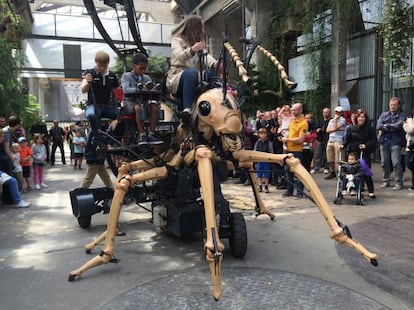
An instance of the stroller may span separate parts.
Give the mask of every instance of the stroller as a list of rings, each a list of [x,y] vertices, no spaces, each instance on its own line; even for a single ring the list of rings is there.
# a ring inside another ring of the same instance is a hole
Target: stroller
[[[364,205],[363,185],[364,183],[364,170],[361,164],[362,160],[362,151],[360,157],[356,164],[352,168],[353,171],[347,171],[350,167],[348,163],[341,160],[338,162],[339,168],[339,174],[337,177],[336,196],[335,194],[334,204],[342,204],[345,195],[351,197],[356,197],[356,205]]]

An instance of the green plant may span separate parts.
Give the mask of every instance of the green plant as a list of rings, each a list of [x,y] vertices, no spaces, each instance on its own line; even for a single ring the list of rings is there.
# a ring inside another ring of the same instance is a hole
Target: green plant
[[[24,57],[20,49],[21,45],[21,41],[27,34],[27,27],[19,16],[10,11],[10,7],[4,4],[0,4],[0,20],[5,21],[4,26],[0,34],[0,57],[1,61],[0,72],[0,108],[2,115],[6,116],[15,115],[21,117],[26,110],[28,102],[24,87],[19,77],[20,69],[23,63]]]
[[[385,64],[390,65],[391,63],[393,71],[403,71],[407,69],[408,63],[407,61],[411,53],[412,43],[411,38],[413,35],[413,30],[410,21],[410,11],[408,3],[403,0],[386,0],[384,5],[383,18],[380,28],[380,33],[383,39],[384,50],[382,59]]]
[[[328,9],[333,6],[335,0],[305,1],[290,0],[288,1],[283,1],[273,13],[268,26],[263,42],[267,49],[278,58],[280,62],[286,66],[288,59],[293,56],[297,55],[296,37],[299,33],[297,31],[301,30],[302,35],[304,32],[310,40],[306,45],[303,52],[307,55],[305,71],[306,79],[311,86],[311,89],[303,93],[295,94],[295,101],[304,102],[306,111],[313,112],[316,117],[320,114],[321,107],[329,103],[330,99],[330,59],[330,49],[327,43],[323,42],[326,31],[325,27],[329,18]],[[279,75],[275,73],[275,68],[271,62],[265,61],[263,68],[263,74],[265,93],[272,92],[277,95],[273,106],[287,103],[291,103],[291,95],[282,82]],[[295,24],[295,28],[291,29],[285,27],[291,27],[292,20]]]
[[[21,43],[24,38],[28,35],[28,28],[26,24],[20,16],[15,14],[9,10],[9,7],[4,5],[2,7],[0,3],[0,21],[5,22],[2,30],[1,28],[0,37],[4,38],[7,42],[17,49],[21,48]]]
[[[23,93],[24,86],[18,77],[20,68],[24,58],[20,50],[15,50],[13,44],[0,37],[0,58],[2,61],[0,68],[0,95],[1,113],[5,115],[17,114],[18,116],[23,111],[26,105],[25,97]]]
[[[20,114],[20,118],[22,122],[24,128],[29,129],[34,125],[37,123],[41,122],[40,111],[40,105],[38,101],[36,96],[29,94],[27,97],[27,104]]]
[[[148,57],[148,63],[147,74],[152,78],[154,82],[162,82],[164,76],[168,69],[168,64],[167,57],[160,54]],[[124,72],[124,64],[122,59],[118,58],[114,67],[113,68],[114,72],[118,74],[119,78]],[[133,55],[128,55],[126,58],[126,71],[131,70],[132,64],[132,59]]]
[[[321,1],[320,6],[315,7],[308,1],[306,6],[304,24],[307,33],[310,39],[304,48],[306,57],[306,62],[305,75],[311,89],[305,92],[304,96],[305,108],[308,112],[312,112],[317,120],[320,116],[323,106],[329,105],[330,99],[330,48],[328,44],[324,42],[325,37],[327,30],[325,25],[331,24],[329,11],[325,10],[322,14],[319,11],[333,5],[331,0]]]

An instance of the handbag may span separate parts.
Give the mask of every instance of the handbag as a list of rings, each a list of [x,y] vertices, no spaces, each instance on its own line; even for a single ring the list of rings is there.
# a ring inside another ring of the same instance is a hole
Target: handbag
[[[360,160],[359,158],[359,161],[365,176],[371,176],[373,175],[371,170],[365,160],[361,158]]]

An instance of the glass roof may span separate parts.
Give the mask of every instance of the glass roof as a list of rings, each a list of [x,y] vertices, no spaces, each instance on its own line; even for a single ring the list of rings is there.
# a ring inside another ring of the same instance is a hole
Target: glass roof
[[[39,8],[35,11],[54,14],[71,15],[76,16],[84,15],[88,15],[87,9],[83,6],[69,5],[65,5],[45,2],[41,4]],[[116,6],[116,10],[108,6],[108,8],[96,8],[98,16],[102,18],[116,19],[117,17],[122,18],[126,18],[126,14],[124,10],[123,6],[117,3]],[[153,21],[152,17],[148,14],[144,12],[137,12],[137,19],[140,21]],[[166,2],[165,0],[161,2]]]

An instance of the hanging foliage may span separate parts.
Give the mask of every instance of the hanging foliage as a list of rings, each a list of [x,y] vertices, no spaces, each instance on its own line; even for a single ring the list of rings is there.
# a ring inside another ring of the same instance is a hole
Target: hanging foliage
[[[23,109],[24,102],[23,87],[20,79],[18,78],[19,70],[23,57],[19,51],[13,49],[13,45],[5,40],[4,38],[0,38],[0,58],[2,61],[0,68],[0,100],[2,113],[7,115],[14,114],[19,114]]]
[[[380,29],[380,33],[383,39],[384,48],[383,59],[384,64],[392,66],[393,71],[403,71],[407,69],[408,65],[408,60],[410,56],[412,44],[411,39],[413,33],[410,21],[410,11],[409,6],[405,0],[386,0],[384,5],[383,18]]]
[[[19,16],[13,14],[6,5],[2,4],[0,7],[0,19],[1,23],[0,32],[0,57],[1,61],[0,72],[0,99],[1,113],[6,116],[14,115],[21,116],[26,109],[28,105],[27,97],[22,83],[19,77],[20,69],[23,63],[24,56],[19,49],[21,45],[21,41],[27,33],[24,25]]]
[[[304,96],[307,111],[312,112],[316,119],[320,118],[320,112],[324,106],[328,105],[330,101],[330,56],[331,51],[330,47],[330,43],[326,42],[326,37],[330,30],[328,29],[332,24],[330,8],[335,4],[330,0],[322,0],[316,5],[308,0],[305,5],[305,10],[304,24],[306,32],[308,36],[308,41],[304,47],[306,58],[306,62],[305,74],[307,82],[312,88],[306,92]]]

